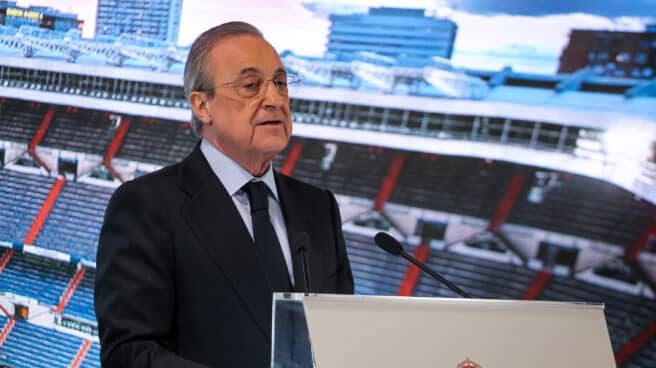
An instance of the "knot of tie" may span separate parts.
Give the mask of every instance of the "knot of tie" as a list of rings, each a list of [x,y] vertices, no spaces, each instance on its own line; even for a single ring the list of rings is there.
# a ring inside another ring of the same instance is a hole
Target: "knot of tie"
[[[251,214],[252,214],[261,210],[265,210],[268,211],[268,189],[265,183],[261,181],[251,181],[243,186],[243,190],[247,193],[249,200],[251,210]]]

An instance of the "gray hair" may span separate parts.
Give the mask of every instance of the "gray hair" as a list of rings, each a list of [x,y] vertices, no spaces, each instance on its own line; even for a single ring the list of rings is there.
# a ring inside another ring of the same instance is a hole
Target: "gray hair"
[[[208,56],[216,42],[227,37],[242,35],[252,35],[263,38],[262,32],[252,25],[248,23],[239,21],[233,21],[216,26],[206,31],[196,38],[192,45],[188,55],[184,70],[184,90],[185,98],[189,101],[189,96],[192,91],[207,91],[208,97],[213,97],[214,91],[212,88],[213,84],[213,75],[206,68]],[[202,126],[202,122],[195,114],[192,109],[191,129],[195,135],[200,136]]]

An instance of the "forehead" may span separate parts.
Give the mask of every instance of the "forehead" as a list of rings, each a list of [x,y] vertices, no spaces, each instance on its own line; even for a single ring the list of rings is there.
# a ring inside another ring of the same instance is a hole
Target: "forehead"
[[[263,38],[252,35],[240,35],[225,38],[218,41],[214,44],[209,56],[208,65],[213,73],[215,81],[219,81],[226,77],[231,77],[239,74],[246,70],[253,71],[257,71],[266,75],[271,75],[283,67],[278,54],[272,46]]]

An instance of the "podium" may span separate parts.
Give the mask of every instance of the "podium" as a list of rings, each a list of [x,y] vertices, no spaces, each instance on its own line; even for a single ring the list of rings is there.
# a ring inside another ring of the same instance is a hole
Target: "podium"
[[[283,293],[275,293],[273,304],[272,345],[272,368],[350,368],[354,367],[453,368],[549,368],[579,367],[616,368],[602,305],[581,303],[529,301],[371,296]]]

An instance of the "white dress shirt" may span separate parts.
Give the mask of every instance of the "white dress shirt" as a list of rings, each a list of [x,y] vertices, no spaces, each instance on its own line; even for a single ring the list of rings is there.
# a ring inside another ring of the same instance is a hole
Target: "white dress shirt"
[[[292,285],[294,285],[294,278],[291,253],[284,219],[279,202],[279,198],[271,164],[265,174],[260,177],[255,177],[236,162],[217,149],[210,143],[203,138],[200,149],[215,174],[230,196],[253,240],[253,227],[248,196],[242,187],[250,181],[263,181],[269,189],[269,207],[268,209],[271,221],[282,251]]]

